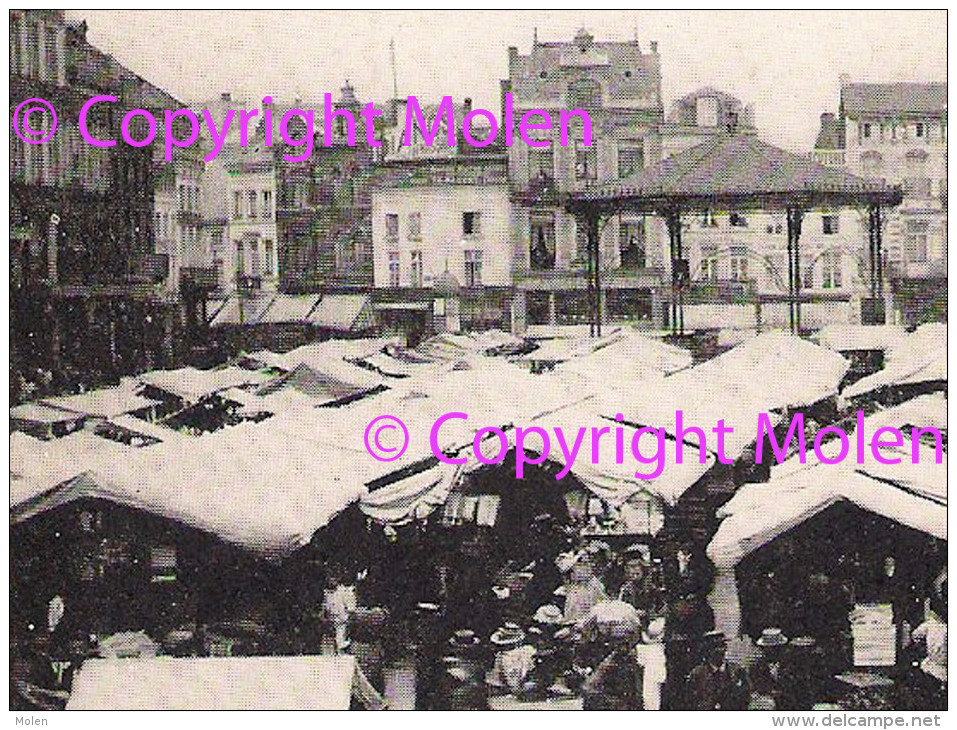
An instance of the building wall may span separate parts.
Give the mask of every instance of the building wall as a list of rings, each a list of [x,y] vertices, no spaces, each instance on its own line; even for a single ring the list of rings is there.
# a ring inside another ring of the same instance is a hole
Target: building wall
[[[528,55],[509,48],[509,79],[503,83],[503,94],[512,93],[516,142],[508,151],[510,181],[514,196],[514,274],[520,294],[535,292],[531,306],[518,306],[518,311],[532,311],[531,322],[538,322],[539,299],[548,296],[549,321],[572,321],[581,305],[579,294],[587,288],[585,233],[559,203],[562,194],[582,189],[587,185],[625,178],[662,159],[662,140],[658,129],[664,120],[661,96],[660,61],[655,43],[646,54],[636,42],[598,42],[581,30],[572,41],[540,44],[536,38]],[[655,219],[624,215],[610,219],[599,232],[600,268],[609,273],[602,285],[614,289],[639,289],[647,293],[660,286],[664,273],[665,241],[663,224]],[[553,129],[531,133],[535,139],[550,141],[548,149],[534,149],[518,138],[520,120],[527,111],[538,109],[550,114]],[[583,124],[574,121],[569,127],[567,146],[560,146],[560,110],[584,109],[590,117],[592,141],[586,148]],[[642,253],[628,262],[622,261],[622,242],[634,238]],[[643,226],[641,234],[622,238],[621,223]]]
[[[227,209],[228,213],[227,250],[223,252],[223,268],[228,290],[236,291],[239,277],[246,277],[253,288],[274,289],[278,278],[278,253],[276,217],[276,188],[275,171],[271,159],[259,155],[259,159],[242,160],[229,170],[226,188]]]
[[[427,289],[432,287],[438,276],[448,270],[462,286],[467,286],[466,251],[481,251],[481,286],[511,286],[512,252],[510,238],[510,204],[505,184],[485,185],[461,185],[449,184],[378,189],[372,193],[372,219],[374,287],[389,288],[393,282],[390,276],[390,254],[399,256],[399,287],[417,287],[412,278],[412,251],[422,251],[422,286]],[[463,232],[463,216],[467,213],[480,213],[479,232],[472,234]],[[387,234],[387,215],[398,215],[398,235],[394,237]],[[414,213],[421,217],[421,234],[414,238],[410,229],[410,217]]]

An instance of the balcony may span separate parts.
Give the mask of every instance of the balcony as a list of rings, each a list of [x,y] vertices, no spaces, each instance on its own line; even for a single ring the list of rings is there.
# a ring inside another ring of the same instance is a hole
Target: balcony
[[[525,188],[516,188],[513,192],[513,198],[520,203],[527,206],[538,205],[557,205],[561,204],[562,196],[557,182],[552,176],[540,175],[530,178]]]
[[[180,268],[180,285],[183,290],[215,290],[218,286],[218,279],[216,269],[213,267],[189,266]]]
[[[133,255],[131,262],[131,280],[137,282],[144,282],[156,284],[165,281],[169,274],[169,254],[153,253],[142,253]]]
[[[825,166],[834,167],[841,167],[846,164],[845,150],[835,150],[815,149],[811,154],[812,161]]]
[[[888,278],[895,279],[935,279],[947,277],[946,259],[931,260],[915,262],[888,262],[887,267]]]

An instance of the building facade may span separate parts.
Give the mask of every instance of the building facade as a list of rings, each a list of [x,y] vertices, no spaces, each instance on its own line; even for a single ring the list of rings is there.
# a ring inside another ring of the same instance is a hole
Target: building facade
[[[78,136],[79,109],[93,96],[107,94],[117,97],[117,104],[97,104],[88,115],[88,129],[98,139],[120,139],[122,118],[129,109],[143,108],[156,114],[175,101],[86,41],[86,23],[67,23],[63,11],[24,10],[10,12],[11,114],[24,99],[38,97],[49,100],[57,111],[57,132],[44,144],[28,144],[11,130],[10,187],[11,335],[14,390],[52,392],[105,381],[174,360],[173,334],[179,318],[177,301],[162,288],[169,275],[169,260],[154,247],[154,146],[136,148],[122,143],[106,148],[93,147]],[[35,112],[30,115],[31,128],[47,130],[53,120]],[[145,134],[133,124],[130,132],[138,139]]]
[[[947,191],[946,171],[947,151],[947,83],[851,83],[847,77],[842,77],[838,115],[825,114],[813,155],[822,163],[842,166],[852,173],[865,178],[880,178],[903,187],[904,201],[898,208],[886,212],[883,227],[882,272],[874,284],[885,303],[883,320],[909,324],[946,319]],[[866,229],[848,216],[848,222],[860,248],[867,250]]]
[[[509,48],[509,78],[502,83],[503,101],[511,93],[516,139],[523,114],[534,109],[546,111],[552,120],[552,131],[535,133],[537,141],[549,141],[548,147],[533,147],[519,141],[508,149],[510,184],[514,206],[513,271],[516,294],[514,316],[517,332],[532,324],[577,324],[587,321],[586,232],[562,206],[562,194],[580,190],[586,185],[626,178],[663,157],[660,129],[663,119],[660,62],[655,42],[645,54],[637,42],[598,42],[583,28],[572,41],[539,42],[536,36],[529,54],[520,54],[517,48]],[[600,252],[606,319],[652,323],[661,320],[661,288],[665,273],[663,224],[658,219],[624,215],[609,222],[600,233]],[[573,124],[566,147],[560,145],[559,119],[561,110],[585,110],[590,118],[591,144],[586,146],[584,123]],[[546,122],[536,115],[530,121],[541,124]]]
[[[512,328],[512,207],[509,193],[507,159],[502,146],[473,147],[460,138],[452,148],[447,145],[444,119],[433,145],[424,145],[417,130],[410,146],[403,142],[405,112],[395,115],[399,123],[385,131],[381,162],[372,194],[373,270],[377,313],[385,328],[403,330],[415,335],[428,330],[449,331],[495,327]],[[457,125],[471,109],[469,99],[453,108]],[[430,105],[423,110],[427,125],[435,118],[438,108]],[[481,140],[488,132],[475,125],[472,133]]]
[[[356,145],[348,145],[348,118],[341,114],[333,121],[331,145],[324,145],[323,104],[307,104],[305,108],[316,109],[315,144],[308,160],[293,162],[282,159],[286,153],[296,157],[296,149],[280,143],[276,153],[277,183],[277,227],[280,257],[280,286],[283,291],[294,292],[344,291],[367,289],[373,285],[372,260],[372,236],[370,223],[371,187],[378,150],[366,143],[363,133],[364,123],[359,113],[363,106],[356,97],[354,88],[347,81],[333,110],[351,114],[355,125]],[[300,132],[290,131],[295,138],[301,137]]]

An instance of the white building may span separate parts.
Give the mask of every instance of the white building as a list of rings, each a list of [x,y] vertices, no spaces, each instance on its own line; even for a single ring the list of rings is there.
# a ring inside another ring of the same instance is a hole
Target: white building
[[[883,265],[881,286],[884,290],[887,321],[900,320],[910,324],[944,317],[946,308],[947,136],[947,83],[853,83],[842,75],[839,115],[825,114],[813,155],[821,163],[844,167],[851,173],[866,178],[879,178],[903,187],[904,201],[898,208],[888,212],[883,230]],[[844,215],[841,224],[848,220],[848,235],[856,236],[858,245],[866,252],[868,244],[866,226],[855,229],[853,215]]]

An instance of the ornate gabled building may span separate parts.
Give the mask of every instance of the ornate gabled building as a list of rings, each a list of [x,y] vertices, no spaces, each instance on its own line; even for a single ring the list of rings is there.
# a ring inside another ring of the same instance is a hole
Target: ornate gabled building
[[[511,94],[516,143],[508,149],[509,171],[514,213],[513,265],[516,294],[513,318],[519,331],[529,324],[573,324],[587,322],[586,233],[562,207],[563,196],[590,185],[627,177],[662,158],[662,143],[659,129],[664,119],[661,92],[661,68],[656,42],[644,53],[637,41],[600,42],[583,28],[571,41],[540,42],[536,35],[529,54],[521,54],[516,47],[509,48],[509,78],[502,83],[503,108],[506,94]],[[664,232],[660,222],[624,215],[609,222],[599,234],[608,318],[660,322]],[[550,141],[549,147],[535,148],[517,139],[522,115],[531,110],[544,110],[552,118],[552,132],[535,132],[536,139]],[[592,141],[586,146],[583,122],[572,125],[566,147],[560,145],[559,112],[579,109],[589,113]]]

